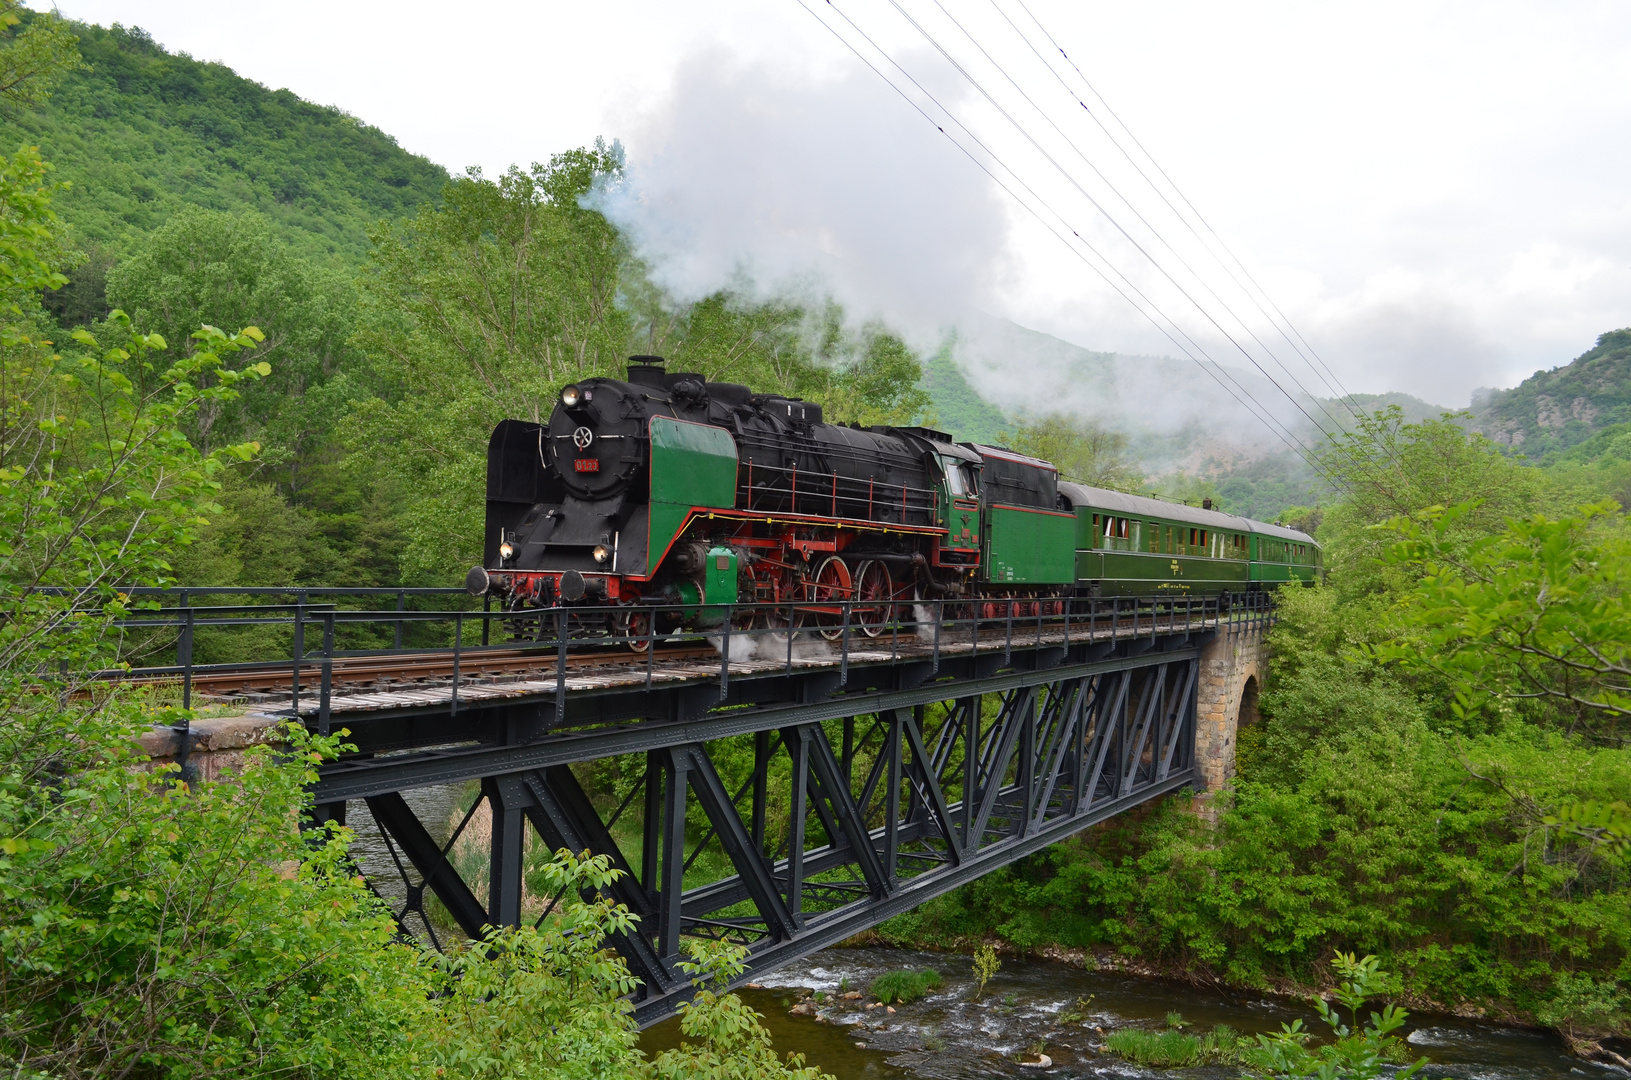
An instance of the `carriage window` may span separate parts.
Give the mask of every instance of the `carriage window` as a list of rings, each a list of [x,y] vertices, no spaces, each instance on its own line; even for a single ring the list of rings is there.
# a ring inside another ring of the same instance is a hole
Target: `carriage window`
[[[1150,531],[1149,546],[1148,550],[1153,553],[1159,553],[1161,550],[1161,528],[1159,524],[1155,522],[1149,522],[1148,527]]]

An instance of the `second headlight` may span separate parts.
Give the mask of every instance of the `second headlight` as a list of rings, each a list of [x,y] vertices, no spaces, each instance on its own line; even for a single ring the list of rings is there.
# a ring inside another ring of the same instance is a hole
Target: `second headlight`
[[[611,553],[610,549],[604,544],[598,544],[593,548],[592,555],[597,564],[605,564],[610,557]]]

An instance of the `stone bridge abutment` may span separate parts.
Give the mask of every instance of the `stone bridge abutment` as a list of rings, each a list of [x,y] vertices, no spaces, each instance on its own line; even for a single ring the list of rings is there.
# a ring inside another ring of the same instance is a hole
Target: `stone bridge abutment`
[[[1258,698],[1268,672],[1269,654],[1266,633],[1221,633],[1201,651],[1197,703],[1196,765],[1208,792],[1217,792],[1235,776],[1237,734],[1240,728],[1258,722]]]

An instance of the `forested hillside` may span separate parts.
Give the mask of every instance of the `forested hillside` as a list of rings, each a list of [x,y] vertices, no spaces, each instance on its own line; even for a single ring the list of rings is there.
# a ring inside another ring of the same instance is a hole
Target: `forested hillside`
[[[1631,421],[1631,330],[1621,329],[1601,334],[1594,347],[1563,367],[1536,373],[1512,389],[1487,392],[1473,403],[1476,429],[1503,445],[1537,460],[1582,443],[1606,427]]]
[[[164,224],[182,207],[259,212],[268,219],[276,236],[302,254],[359,263],[368,249],[368,229],[379,220],[404,216],[437,199],[448,178],[444,169],[399,147],[392,137],[334,108],[308,103],[286,89],[273,90],[240,76],[227,67],[168,52],[141,30],[75,24],[85,67],[69,72],[43,106],[0,116],[0,143],[13,148],[25,142],[37,145],[59,179],[73,185],[56,198],[57,211],[71,224],[73,240],[121,257],[134,251],[141,236]]]

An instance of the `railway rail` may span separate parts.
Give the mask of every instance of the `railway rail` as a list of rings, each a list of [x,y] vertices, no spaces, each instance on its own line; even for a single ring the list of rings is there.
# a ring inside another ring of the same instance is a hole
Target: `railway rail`
[[[569,691],[617,687],[639,689],[676,681],[718,681],[722,699],[730,679],[817,667],[835,667],[844,683],[850,665],[926,660],[937,670],[942,655],[1001,652],[1005,660],[1015,647],[1125,640],[1191,630],[1259,628],[1271,615],[1265,594],[1247,595],[1224,607],[1217,598],[1185,596],[1063,600],[1058,615],[1010,602],[993,615],[971,604],[938,599],[893,609],[880,632],[863,629],[859,604],[719,605],[711,630],[656,631],[662,607],[647,624],[645,636],[618,639],[585,628],[610,626],[620,608],[583,605],[517,612],[404,609],[405,590],[324,590],[319,604],[302,595],[295,604],[198,605],[200,589],[169,598],[178,602],[133,614],[119,624],[126,633],[170,640],[176,663],[100,671],[102,679],[152,685],[178,685],[185,709],[195,700],[244,703],[259,712],[313,720],[325,732],[333,714],[393,706],[446,704],[453,712],[475,700],[553,694],[560,716]],[[292,644],[288,658],[242,663],[195,663],[194,655],[203,635],[245,627],[285,629]],[[347,650],[336,648],[337,635],[380,632],[392,630],[391,648]],[[331,601],[359,594],[397,596],[396,610],[344,610]],[[452,640],[444,644],[398,647],[406,628]],[[456,590],[422,590],[435,598],[464,594]],[[526,640],[492,642],[521,630]],[[265,600],[288,593],[268,590]]]

